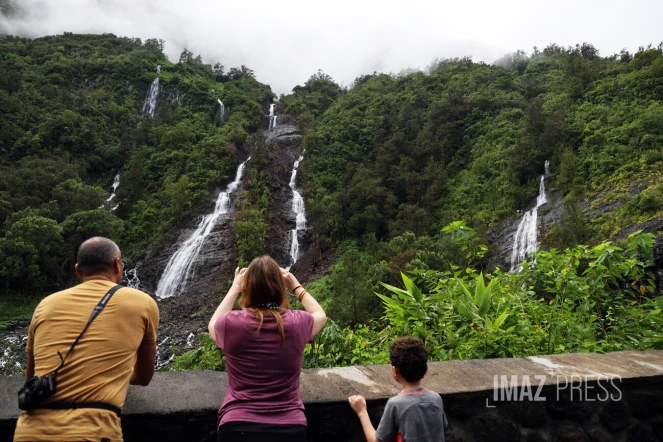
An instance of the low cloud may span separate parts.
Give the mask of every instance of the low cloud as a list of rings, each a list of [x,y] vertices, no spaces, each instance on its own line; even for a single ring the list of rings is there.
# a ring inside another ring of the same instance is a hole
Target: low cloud
[[[591,1],[562,0],[554,4],[517,0],[502,2],[483,0],[473,2],[429,1],[416,0],[404,1],[342,0],[323,2],[304,0],[283,0],[278,2],[199,0],[0,0],[0,11],[13,10],[8,16],[0,15],[0,32],[33,37],[71,32],[80,33],[113,33],[120,36],[165,39],[168,57],[175,62],[185,47],[209,63],[221,61],[227,68],[244,64],[253,69],[260,81],[270,84],[276,93],[287,93],[320,68],[341,83],[350,84],[356,76],[374,72],[398,72],[405,68],[424,68],[432,59],[471,55],[475,61],[492,62],[507,52],[523,49],[529,52],[535,44],[541,49],[552,41],[565,46],[585,42],[593,43],[605,56],[615,53],[626,47],[635,51],[639,45],[656,44],[663,39],[657,19],[663,16],[663,3],[653,0],[635,0],[626,4],[621,0]]]

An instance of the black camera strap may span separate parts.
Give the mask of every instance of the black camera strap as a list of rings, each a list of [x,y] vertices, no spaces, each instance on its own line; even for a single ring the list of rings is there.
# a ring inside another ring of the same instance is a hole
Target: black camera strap
[[[53,373],[57,375],[58,371],[64,366],[66,359],[73,350],[83,335],[90,325],[94,320],[103,310],[117,290],[125,286],[118,284],[110,289],[94,308],[89,318],[85,327],[76,339],[70,348],[67,353],[63,358],[60,352],[57,352],[61,360],[61,364],[55,369]]]
[[[52,372],[55,376],[65,364],[66,359],[73,350],[85,332],[94,320],[103,310],[117,290],[125,286],[118,284],[110,289],[99,302],[93,310],[83,330],[76,339],[64,357],[59,351],[57,352],[61,360],[61,364]],[[53,402],[46,404],[41,404],[33,408],[46,409],[56,409],[60,410],[69,409],[94,408],[106,410],[113,412],[119,416],[122,413],[120,408],[110,404],[102,402]]]

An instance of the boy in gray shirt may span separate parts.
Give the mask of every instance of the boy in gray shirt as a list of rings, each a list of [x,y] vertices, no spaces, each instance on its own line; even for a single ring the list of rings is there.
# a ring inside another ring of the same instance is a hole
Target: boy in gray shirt
[[[425,346],[421,340],[413,337],[403,337],[396,340],[390,348],[390,357],[393,378],[402,386],[403,390],[396,396],[388,400],[377,431],[373,427],[368,416],[366,404],[364,397],[356,395],[350,397],[349,402],[353,410],[357,413],[363,428],[367,442],[444,442],[444,429],[448,425],[440,395],[430,391],[421,386],[421,381],[427,370],[427,362],[428,354]]]

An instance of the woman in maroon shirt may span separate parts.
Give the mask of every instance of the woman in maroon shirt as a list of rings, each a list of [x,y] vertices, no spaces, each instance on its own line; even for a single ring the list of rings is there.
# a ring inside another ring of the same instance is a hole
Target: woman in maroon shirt
[[[232,286],[209,322],[209,333],[219,349],[225,350],[228,379],[228,389],[219,413],[218,424],[218,441],[235,441],[306,442],[306,422],[303,403],[299,395],[299,384],[304,348],[325,325],[326,315],[315,299],[303,288],[292,274],[282,268],[269,256],[262,256],[253,260],[247,269],[236,269]],[[286,289],[290,289],[301,302],[306,311],[290,310]],[[241,293],[240,310],[232,311],[236,298]]]

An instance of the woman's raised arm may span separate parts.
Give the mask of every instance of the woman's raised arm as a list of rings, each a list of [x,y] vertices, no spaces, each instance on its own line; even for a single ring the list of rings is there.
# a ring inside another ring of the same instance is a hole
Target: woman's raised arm
[[[299,298],[304,291],[304,295],[300,300],[305,310],[313,316],[313,328],[312,332],[313,336],[317,335],[325,326],[327,318],[325,312],[316,300],[299,283],[295,276],[291,273],[283,269],[281,269],[288,289],[293,290],[294,295]]]
[[[223,314],[231,311],[237,298],[241,291],[241,284],[245,273],[247,269],[242,267],[241,271],[238,266],[235,271],[235,276],[231,287],[210,320],[208,326],[208,330],[211,338],[216,344],[216,338],[214,329],[216,322]]]

